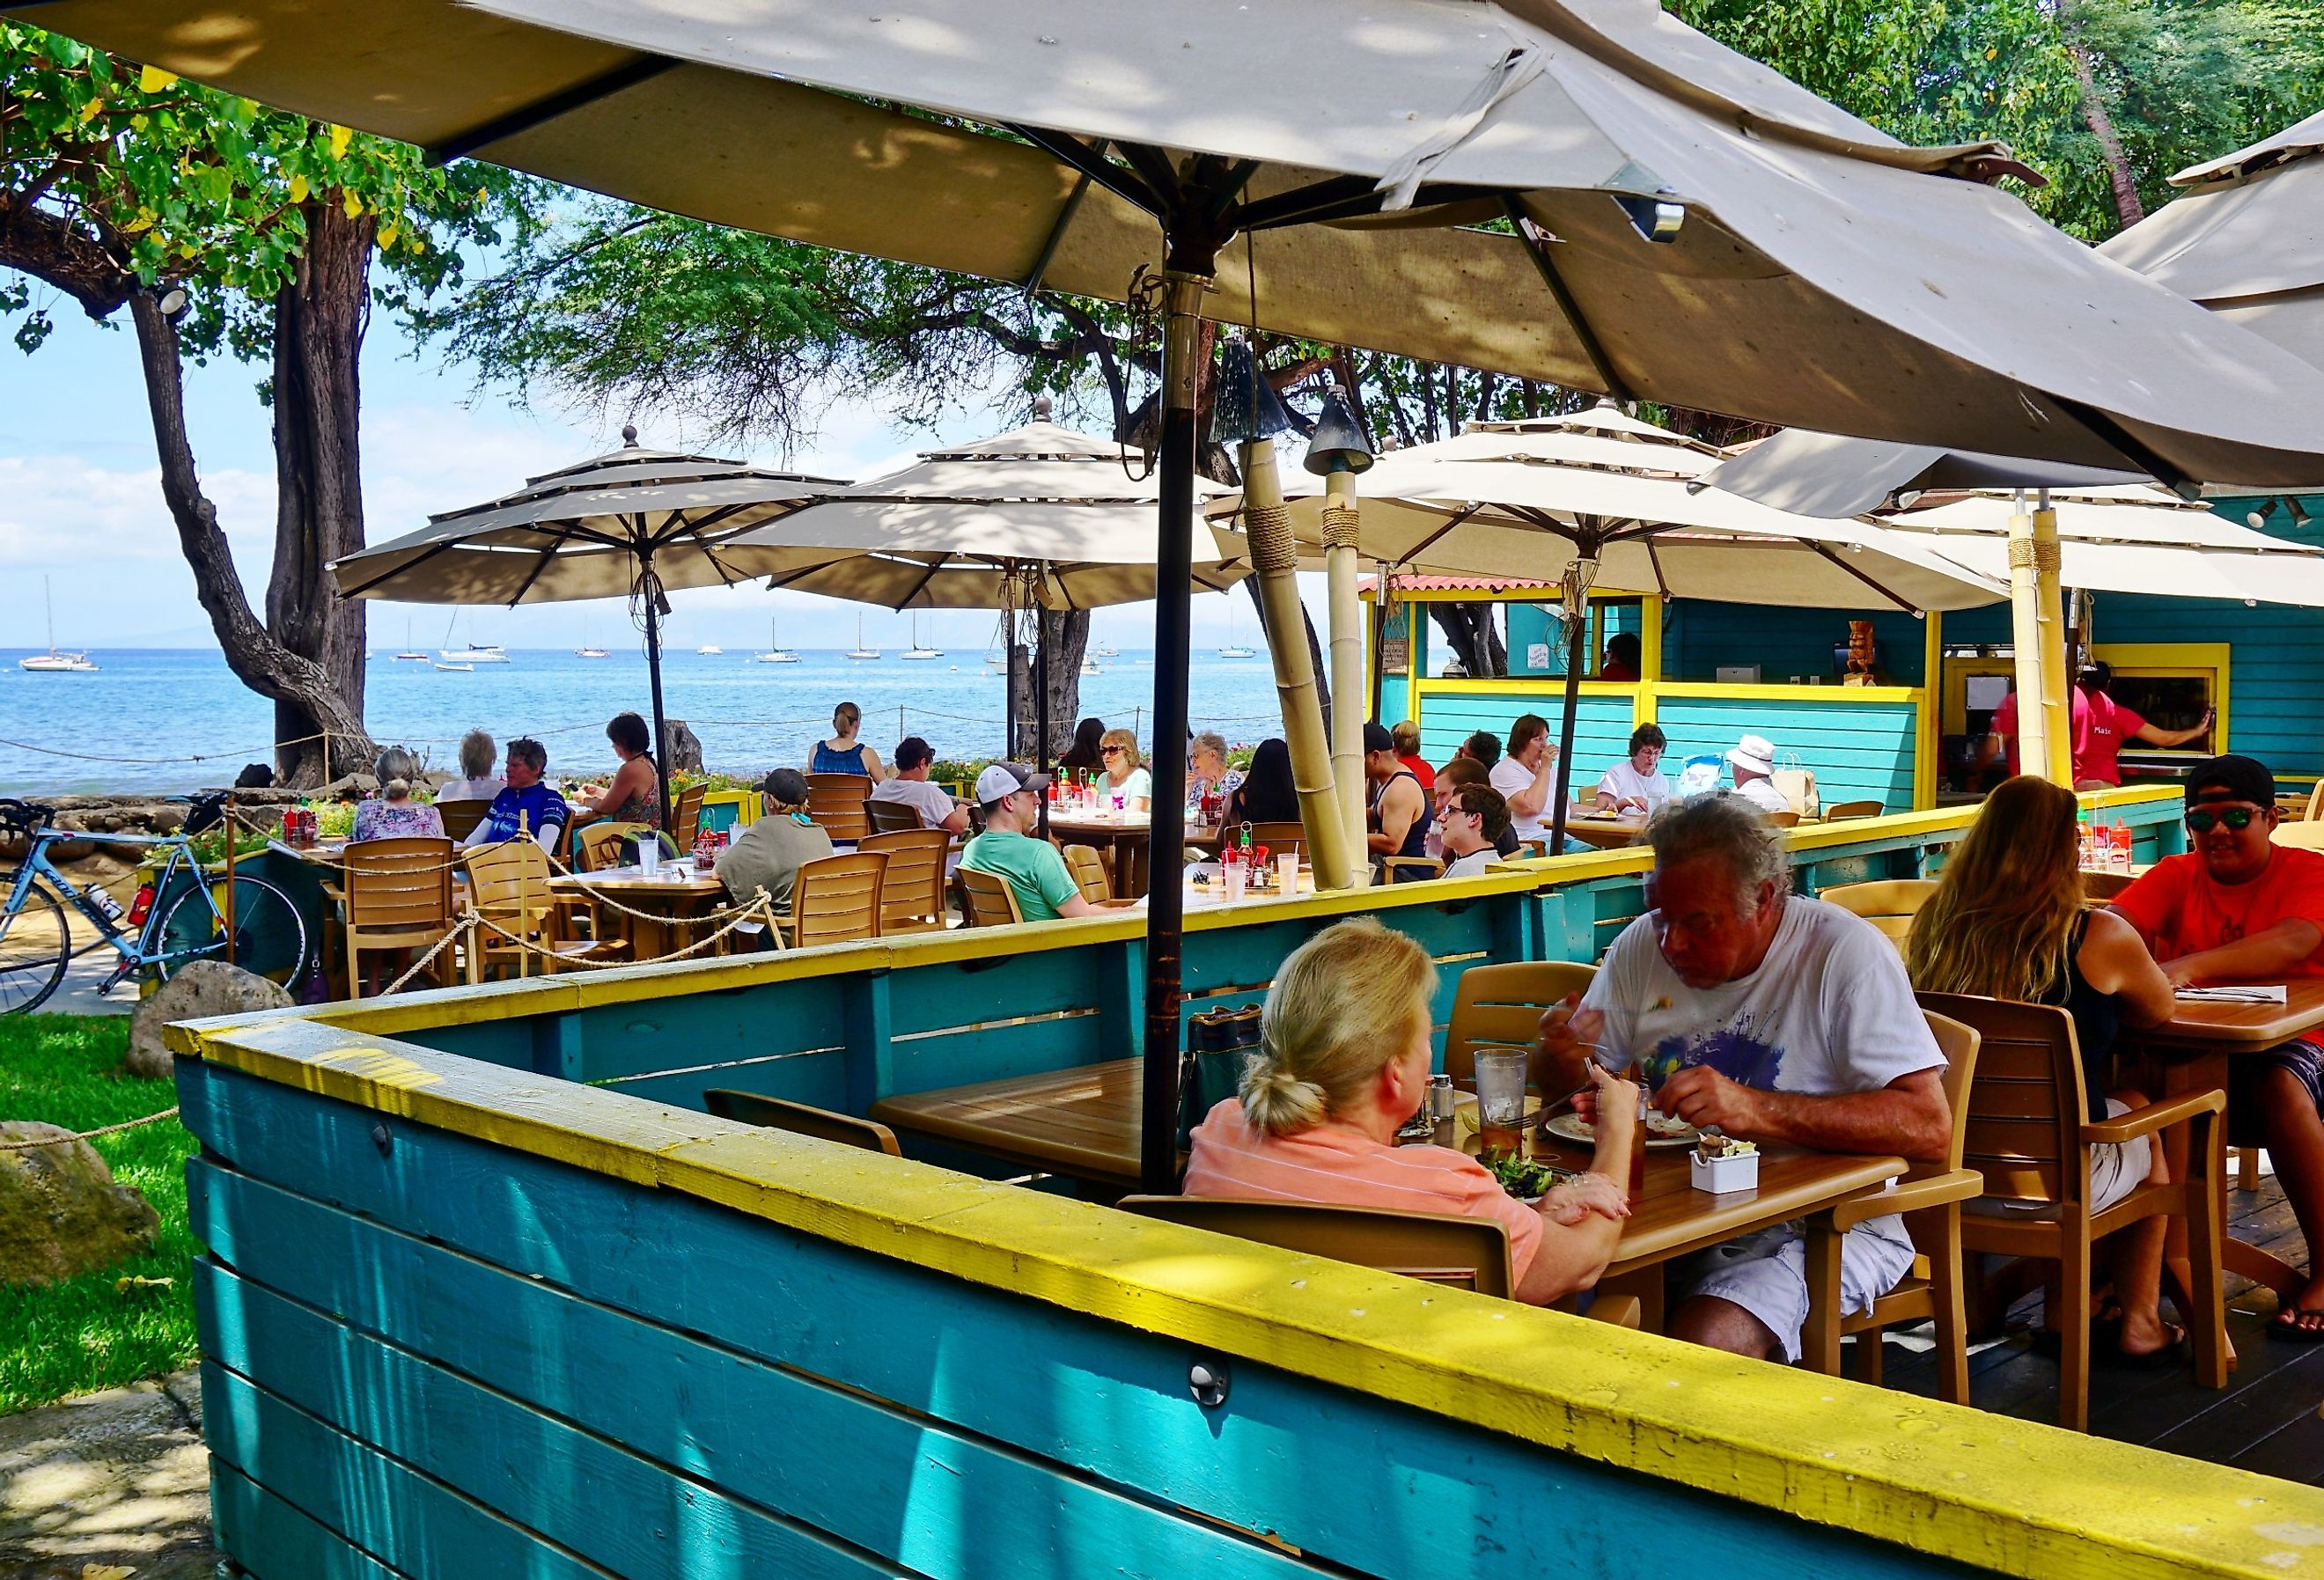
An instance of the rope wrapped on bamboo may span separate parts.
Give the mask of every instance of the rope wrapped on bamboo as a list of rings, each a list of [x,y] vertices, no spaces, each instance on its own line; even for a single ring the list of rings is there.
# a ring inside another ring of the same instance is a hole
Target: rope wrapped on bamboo
[[[1360,514],[1359,510],[1328,504],[1320,510],[1323,539],[1327,549],[1353,549],[1359,546]]]
[[[1298,553],[1287,506],[1277,505],[1247,505],[1242,514],[1245,533],[1250,543],[1254,568],[1261,575],[1296,571]]]
[[[2008,563],[2011,569],[2031,568],[2038,574],[2052,576],[2060,574],[2062,566],[2061,545],[2052,539],[2012,538],[2008,544]]]

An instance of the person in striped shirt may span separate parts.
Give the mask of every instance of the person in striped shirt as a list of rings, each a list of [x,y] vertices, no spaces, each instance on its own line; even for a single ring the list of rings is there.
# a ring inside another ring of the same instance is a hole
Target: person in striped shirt
[[[1517,1298],[1544,1305],[1595,1284],[1615,1248],[1627,1207],[1624,1185],[1637,1096],[1636,1087],[1592,1065],[1602,1120],[1591,1171],[1529,1205],[1512,1198],[1477,1160],[1446,1147],[1396,1144],[1397,1132],[1424,1104],[1432,1064],[1431,1009],[1437,974],[1425,949],[1371,918],[1358,918],[1325,929],[1286,958],[1266,1000],[1261,1017],[1262,1048],[1236,1097],[1220,1102],[1194,1131],[1185,1188],[1186,1196],[1299,1201],[1494,1218],[1508,1228]]]

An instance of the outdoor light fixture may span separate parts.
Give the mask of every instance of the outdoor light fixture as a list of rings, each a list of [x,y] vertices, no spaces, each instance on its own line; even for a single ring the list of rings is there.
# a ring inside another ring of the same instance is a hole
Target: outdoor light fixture
[[[1311,438],[1304,466],[1312,475],[1325,476],[1340,472],[1360,473],[1370,468],[1374,461],[1371,448],[1340,385],[1331,385]]]
[[[2310,524],[2312,518],[2304,508],[2301,500],[2295,496],[2287,496],[2285,501],[2294,530],[2303,530]]]
[[[2259,507],[2248,513],[2246,518],[2247,524],[2255,531],[2263,531],[2273,512],[2273,502],[2264,502]]]
[[[1223,350],[1213,413],[1213,439],[1222,445],[1234,445],[1265,439],[1294,429],[1295,423],[1245,339],[1229,337]]]
[[[173,322],[182,319],[190,305],[189,295],[184,288],[173,285],[165,290],[156,300],[156,307],[164,318]]]
[[[1652,243],[1666,244],[1674,241],[1682,229],[1686,215],[1685,205],[1675,200],[1675,192],[1665,187],[1651,198],[1616,193],[1613,199],[1620,206],[1641,237]]]

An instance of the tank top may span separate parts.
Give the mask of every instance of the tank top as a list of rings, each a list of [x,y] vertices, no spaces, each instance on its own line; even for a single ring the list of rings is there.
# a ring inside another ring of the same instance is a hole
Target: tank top
[[[2107,1116],[2104,1092],[2108,1062],[2120,1031],[2120,1014],[2117,995],[2102,993],[2091,986],[2080,971],[2079,956],[2087,930],[2088,914],[2077,919],[2070,935],[2061,975],[2036,1003],[2065,1008],[2073,1021],[2083,1072],[2087,1107],[2091,1123],[2103,1122]]]
[[[1386,855],[1398,857],[1421,857],[1425,855],[1429,820],[1425,814],[1426,794],[1424,790],[1424,809],[1422,815],[1416,818],[1406,830],[1401,847]],[[1418,779],[1407,770],[1401,770],[1376,787],[1370,800],[1369,820],[1376,830],[1379,826],[1379,808],[1388,788],[1399,779],[1412,781],[1418,789]]]
[[[627,798],[609,817],[612,821],[641,823],[657,829],[660,826],[655,778],[650,778],[646,787]],[[643,757],[650,769],[652,765],[650,756]]]
[[[811,772],[822,773],[849,773],[869,778],[870,772],[863,760],[863,744],[860,741],[844,752],[832,750],[825,740],[818,739],[813,753]]]

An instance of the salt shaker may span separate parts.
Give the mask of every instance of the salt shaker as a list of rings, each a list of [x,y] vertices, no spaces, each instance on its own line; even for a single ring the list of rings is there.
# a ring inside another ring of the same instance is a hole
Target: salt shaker
[[[1440,1122],[1453,1119],[1456,1110],[1456,1095],[1450,1074],[1435,1074],[1431,1076],[1429,1089],[1429,1111],[1433,1118]]]

